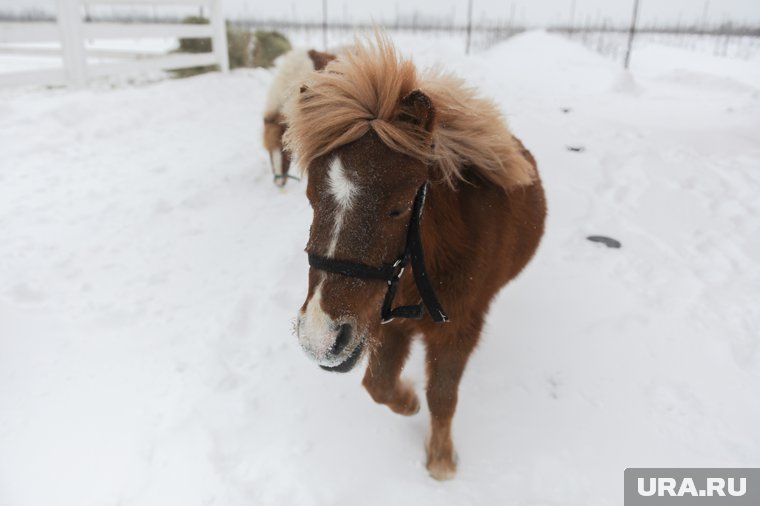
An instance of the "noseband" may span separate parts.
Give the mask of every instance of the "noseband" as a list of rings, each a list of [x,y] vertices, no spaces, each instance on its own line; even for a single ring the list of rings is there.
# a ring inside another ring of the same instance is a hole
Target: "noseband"
[[[414,200],[413,209],[408,228],[405,251],[393,264],[385,264],[379,267],[370,266],[365,264],[339,260],[308,254],[309,265],[316,269],[349,277],[387,281],[388,287],[381,311],[381,324],[389,323],[395,318],[421,319],[423,315],[423,304],[392,307],[399,283],[407,265],[411,261],[415,283],[424,304],[434,322],[439,323],[449,322],[448,317],[440,304],[427,276],[424,260],[420,230],[420,223],[429,183],[425,182],[418,190]]]

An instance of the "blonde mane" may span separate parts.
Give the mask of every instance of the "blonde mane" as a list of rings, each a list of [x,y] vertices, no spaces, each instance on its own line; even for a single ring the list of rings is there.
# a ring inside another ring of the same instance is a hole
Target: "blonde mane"
[[[313,63],[308,54],[307,50],[297,48],[291,50],[279,58],[278,57],[277,64],[276,73],[270,86],[264,111],[265,117],[272,117],[279,113],[281,113],[284,105],[288,99],[298,94],[299,86],[314,69]]]
[[[301,94],[286,104],[285,115],[289,124],[284,139],[287,148],[296,155],[302,168],[306,170],[313,160],[358,139],[372,129],[388,147],[436,166],[444,180],[453,187],[458,180],[464,180],[464,170],[470,169],[506,190],[516,186],[532,184],[536,178],[535,168],[523,155],[521,145],[511,134],[496,104],[478,96],[475,90],[456,77],[437,70],[427,72],[420,78],[412,62],[399,56],[388,37],[378,33],[373,40],[364,39],[345,51],[322,72],[312,74]],[[434,103],[435,115],[431,144],[430,134],[411,122],[399,119],[400,100],[418,88]]]

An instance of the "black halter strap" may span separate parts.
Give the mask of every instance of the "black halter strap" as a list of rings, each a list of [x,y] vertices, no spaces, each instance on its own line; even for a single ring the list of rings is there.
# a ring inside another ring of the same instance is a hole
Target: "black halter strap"
[[[396,318],[422,319],[423,313],[423,304],[393,307],[393,301],[397,292],[398,284],[407,264],[411,261],[415,283],[425,306],[434,322],[443,323],[448,321],[448,317],[440,304],[427,276],[420,232],[420,223],[428,187],[427,182],[418,189],[415,199],[408,229],[405,252],[393,265],[385,264],[379,267],[370,266],[365,264],[345,261],[309,254],[308,259],[311,267],[328,272],[356,278],[381,280],[388,282],[388,287],[381,311],[381,323],[387,323]]]

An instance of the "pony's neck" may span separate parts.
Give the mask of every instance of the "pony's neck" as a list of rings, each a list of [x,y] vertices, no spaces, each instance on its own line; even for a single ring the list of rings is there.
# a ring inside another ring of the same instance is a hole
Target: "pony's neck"
[[[462,213],[462,204],[463,192],[455,191],[447,183],[431,184],[421,224],[422,241],[427,269],[431,279],[434,283],[445,273],[456,272],[456,266],[468,250],[466,225]]]

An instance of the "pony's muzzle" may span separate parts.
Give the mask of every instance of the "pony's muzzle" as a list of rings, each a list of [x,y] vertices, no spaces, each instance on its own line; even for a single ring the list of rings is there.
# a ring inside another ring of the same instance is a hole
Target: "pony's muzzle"
[[[347,372],[353,369],[353,368],[359,360],[362,354],[364,347],[364,340],[360,340],[356,346],[353,349],[345,360],[336,366],[332,366],[320,365],[321,368],[328,371],[337,372]]]
[[[299,343],[308,356],[324,369],[339,372],[346,372],[352,369],[361,356],[364,346],[364,339],[358,335],[354,322],[343,319],[335,321],[319,307],[318,301],[311,300],[307,307],[299,316],[297,324],[297,332]]]
[[[353,332],[351,325],[344,323],[338,327],[338,332],[334,343],[330,351],[334,356],[339,356],[343,350],[344,350],[351,340]]]

